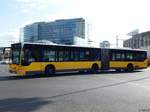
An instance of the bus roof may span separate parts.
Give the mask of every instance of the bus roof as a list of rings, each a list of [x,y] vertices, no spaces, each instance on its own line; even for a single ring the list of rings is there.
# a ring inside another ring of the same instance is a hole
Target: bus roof
[[[29,45],[43,45],[44,46],[45,45],[46,46],[78,47],[78,48],[97,48],[98,49],[98,47],[90,47],[90,46],[78,46],[78,45],[64,45],[64,44],[55,44],[55,43],[54,44],[53,43],[39,43],[40,42],[32,43],[32,42],[25,42],[23,43],[24,46],[25,44],[29,44]],[[15,44],[19,44],[19,43],[15,43]],[[21,43],[20,44],[21,44]]]
[[[104,48],[96,47],[86,46],[72,45],[56,44],[54,43],[55,44],[51,43],[45,43],[35,42],[37,43],[29,42],[24,42],[23,45],[25,44],[34,45],[39,45],[52,46],[58,46],[67,47],[71,47],[84,48],[92,48],[101,49],[105,49],[118,50],[123,50],[136,51],[146,51],[148,50],[139,49],[125,48]],[[16,44],[23,44],[21,43],[13,43]]]
[[[119,50],[125,50],[138,51],[148,51],[143,49],[138,49],[126,48],[103,48],[101,49],[106,49]]]

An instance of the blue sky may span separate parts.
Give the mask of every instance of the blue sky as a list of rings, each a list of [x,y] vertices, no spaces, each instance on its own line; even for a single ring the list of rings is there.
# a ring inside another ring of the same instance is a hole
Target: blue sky
[[[0,42],[0,46],[5,46],[9,45],[12,41],[17,41],[19,40],[19,36],[20,28],[21,28],[27,24],[28,24],[39,21],[52,21],[58,19],[74,18],[81,17],[85,18],[88,23],[89,25],[90,23],[90,33],[89,37],[96,43],[93,43],[98,45],[99,41],[107,40],[114,44],[115,44],[116,36],[117,34],[120,39],[125,39],[130,38],[126,36],[126,34],[135,29],[139,28],[140,31],[146,31],[150,30],[150,18],[149,13],[150,9],[149,4],[150,4],[149,0],[1,0],[0,3],[0,37],[1,41]]]

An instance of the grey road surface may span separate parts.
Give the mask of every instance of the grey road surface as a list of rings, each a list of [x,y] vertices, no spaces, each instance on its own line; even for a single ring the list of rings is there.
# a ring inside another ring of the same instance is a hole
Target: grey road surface
[[[36,76],[19,78],[14,75],[16,74],[9,74],[7,68],[9,67],[6,65],[0,65],[0,112],[150,112],[150,68],[144,70],[140,70],[132,73],[120,73],[112,71],[103,72],[95,74],[79,73],[66,73],[57,75],[52,77]]]

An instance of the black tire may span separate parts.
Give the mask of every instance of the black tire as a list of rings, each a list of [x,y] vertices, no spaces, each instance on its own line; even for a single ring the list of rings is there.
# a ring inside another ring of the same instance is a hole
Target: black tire
[[[85,72],[86,71],[82,70],[77,71],[82,74],[85,73]]]
[[[51,76],[55,74],[55,70],[54,66],[47,66],[45,69],[45,73],[47,76]]]
[[[132,64],[128,64],[127,69],[128,72],[132,72],[134,69],[134,68]]]
[[[116,72],[121,72],[121,69],[115,69]]]
[[[91,68],[91,72],[93,73],[97,73],[99,68],[97,64],[93,64]]]

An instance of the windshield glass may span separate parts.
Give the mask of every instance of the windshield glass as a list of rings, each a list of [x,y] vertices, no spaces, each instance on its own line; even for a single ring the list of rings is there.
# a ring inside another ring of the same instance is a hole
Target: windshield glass
[[[16,50],[12,50],[12,63],[15,64],[19,64],[20,60],[20,50],[18,49],[19,50],[14,49]]]

